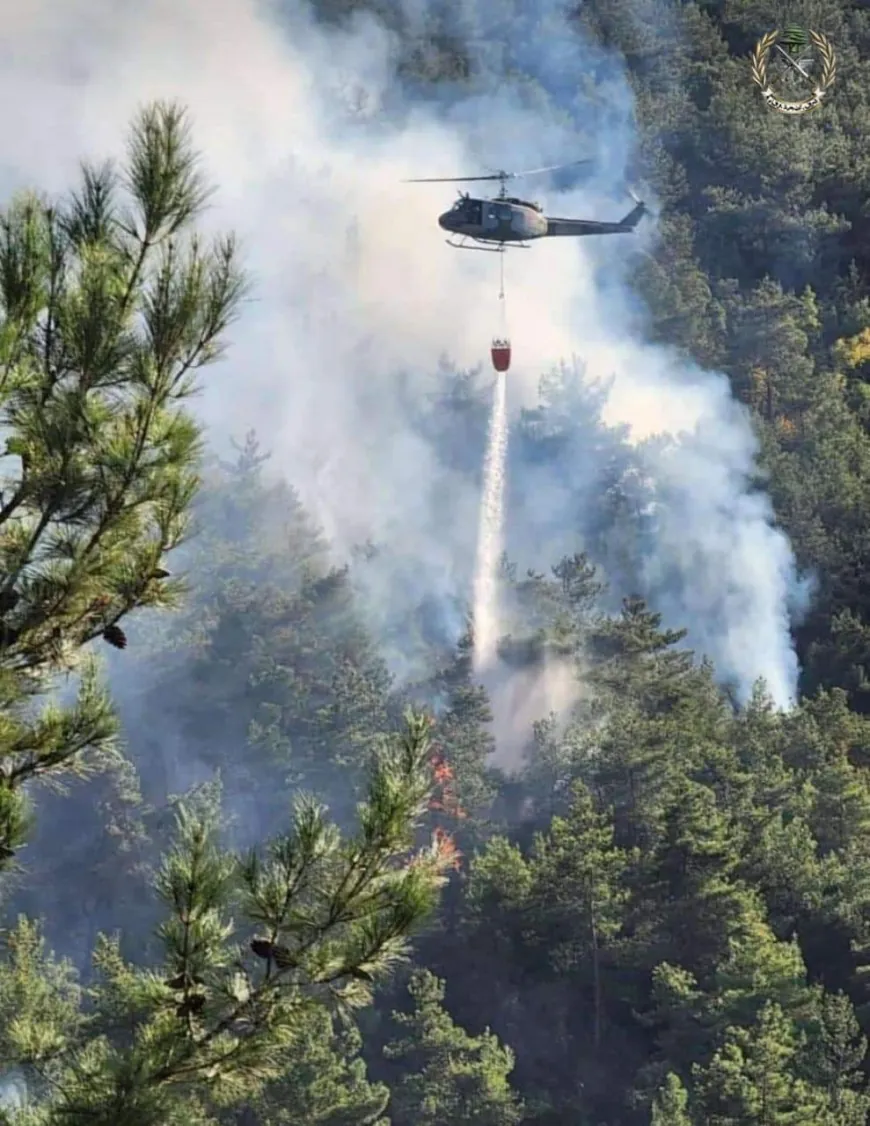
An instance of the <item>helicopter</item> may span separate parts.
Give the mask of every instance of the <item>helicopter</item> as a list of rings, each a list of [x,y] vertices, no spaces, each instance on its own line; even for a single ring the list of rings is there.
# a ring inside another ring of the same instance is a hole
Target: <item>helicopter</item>
[[[460,177],[413,179],[402,181],[406,183],[446,183],[496,181],[501,184],[498,196],[488,199],[473,198],[468,192],[459,192],[459,197],[451,209],[438,217],[439,226],[452,235],[445,241],[455,249],[483,250],[502,254],[508,248],[528,249],[530,241],[547,237],[579,237],[633,232],[647,211],[646,204],[630,192],[636,206],[620,220],[611,222],[582,219],[566,219],[546,216],[538,203],[507,195],[506,184],[508,180],[531,176],[589,163],[588,159],[520,172],[499,171],[488,175]]]

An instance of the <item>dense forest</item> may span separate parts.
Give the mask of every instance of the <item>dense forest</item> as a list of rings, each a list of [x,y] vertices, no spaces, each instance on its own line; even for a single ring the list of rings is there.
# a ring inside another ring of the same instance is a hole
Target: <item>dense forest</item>
[[[808,583],[789,627],[801,674],[795,706],[781,709],[761,681],[747,699],[662,610],[641,561],[651,518],[636,494],[645,448],[620,442],[569,369],[542,374],[540,403],[512,419],[511,457],[553,465],[579,443],[608,449],[609,478],[584,497],[583,534],[542,572],[505,553],[500,580],[510,620],[499,650],[504,676],[569,675],[569,709],[539,716],[522,737],[493,726],[493,691],[473,671],[474,620],[449,638],[425,599],[385,627],[368,612],[369,571],[385,545],[366,542],[342,561],[254,432],[238,434],[233,457],[219,457],[196,420],[195,392],[224,353],[251,288],[233,236],[195,237],[209,190],[196,159],[196,125],[171,101],[148,105],[133,122],[126,166],[88,165],[63,201],[26,194],[5,200],[0,233],[0,396],[5,444],[0,512],[0,846],[4,911],[0,968],[0,1121],[16,1126],[857,1126],[870,1117],[870,569],[870,233],[870,7],[831,0],[781,5],[770,0],[585,0],[566,13],[563,48],[621,60],[638,127],[631,172],[655,189],[658,235],[631,275],[647,338],[726,378],[758,437],[757,479]],[[555,26],[520,4],[427,6],[423,22],[389,0],[317,0],[316,19],[336,28],[366,8],[396,34],[396,96],[440,105],[480,80],[480,37],[502,37],[499,83],[517,85],[583,132],[580,103],[533,66],[529,46]],[[837,47],[837,84],[822,106],[796,120],[764,109],[746,58],[759,36],[787,21],[823,31]],[[490,375],[444,366],[440,394],[415,407],[414,425],[437,459],[476,482],[486,441]],[[594,68],[577,83],[595,94]]]

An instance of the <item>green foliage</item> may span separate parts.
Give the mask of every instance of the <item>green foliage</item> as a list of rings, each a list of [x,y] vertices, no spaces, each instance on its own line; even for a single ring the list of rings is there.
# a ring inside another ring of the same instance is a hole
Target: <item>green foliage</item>
[[[84,166],[79,191],[55,206],[29,195],[12,202],[0,218],[0,415],[7,438],[0,494],[0,691],[4,704],[0,736],[0,847],[6,860],[23,841],[27,822],[22,786],[29,779],[93,770],[115,752],[117,724],[85,645],[100,636],[116,648],[125,648],[126,638],[118,623],[135,608],[173,605],[181,589],[162,567],[163,556],[185,538],[190,504],[198,484],[199,430],[186,409],[200,369],[220,356],[224,331],[236,312],[244,287],[231,237],[206,248],[191,227],[207,196],[181,108],[157,103],[143,110],[133,125],[126,169]],[[79,669],[77,703],[34,709],[57,674]]]
[[[48,1063],[81,1028],[80,1008],[82,997],[74,968],[70,962],[55,959],[47,950],[39,926],[22,916],[4,938],[5,956],[0,979],[0,1012],[2,1016],[2,1036],[0,1052],[4,1061],[20,1060],[37,1065]]]
[[[367,800],[359,806],[357,833],[345,839],[313,800],[298,798],[289,831],[260,853],[238,859],[218,844],[219,811],[208,797],[178,808],[175,840],[156,877],[156,890],[166,913],[159,930],[162,964],[149,969],[124,960],[117,939],[102,937],[95,953],[96,980],[87,990],[89,1010],[79,1009],[79,993],[68,966],[46,955],[37,929],[23,919],[9,941],[10,956],[0,970],[7,1061],[35,1070],[40,1082],[42,1121],[152,1126],[252,1099],[269,1099],[273,1084],[297,1081],[302,1073],[318,1052],[333,1060],[333,1084],[305,1095],[322,1121],[332,1121],[329,1100],[340,1077],[355,1080],[355,1101],[382,1109],[382,1091],[368,1088],[358,1067],[334,1053],[353,1051],[353,1039],[334,1047],[326,1019],[332,1010],[344,1015],[371,1002],[373,985],[407,956],[409,935],[431,913],[452,858],[438,839],[416,850],[412,842],[432,790],[427,718],[409,716],[405,735],[383,753],[372,772]]]
[[[657,1094],[652,1107],[652,1115],[649,1126],[692,1126],[692,1121],[688,1113],[688,1095],[678,1076],[673,1073],[669,1073],[663,1086]]]
[[[259,1098],[253,1101],[251,1108],[261,1126],[388,1126],[390,1120],[383,1117],[390,1097],[389,1089],[382,1083],[371,1084],[366,1078],[365,1062],[359,1056],[363,1038],[353,1026],[336,1033],[331,1016],[323,1009],[309,1013],[307,1022],[283,1054],[281,1080],[267,1084]]]
[[[715,1056],[708,1067],[699,1072],[697,1080],[700,1098],[705,1110],[704,1121],[713,1126],[790,1126],[817,1124],[826,1126],[840,1120],[834,1117],[826,1094],[797,1076],[795,1068],[801,1049],[797,1031],[776,1004],[769,1004],[762,1011],[752,1029],[728,1029],[724,1046]]]
[[[490,730],[492,715],[486,690],[475,682],[472,664],[472,638],[469,632],[459,640],[452,660],[437,670],[423,688],[425,692],[443,700],[435,733],[437,752],[450,770],[450,801],[441,803],[447,813],[454,812],[462,816],[485,811],[494,796],[495,787],[486,761],[495,750],[495,741]]]
[[[393,1094],[391,1109],[395,1126],[435,1126],[446,1121],[457,1124],[473,1123],[482,1126],[512,1126],[522,1120],[522,1107],[508,1080],[514,1061],[513,1053],[502,1045],[488,1029],[475,1038],[457,1026],[443,1007],[444,983],[426,970],[414,973],[409,988],[415,1007],[411,1014],[396,1012],[393,1019],[406,1031],[404,1036],[390,1043],[385,1050],[389,1057],[405,1060],[408,1071]]]

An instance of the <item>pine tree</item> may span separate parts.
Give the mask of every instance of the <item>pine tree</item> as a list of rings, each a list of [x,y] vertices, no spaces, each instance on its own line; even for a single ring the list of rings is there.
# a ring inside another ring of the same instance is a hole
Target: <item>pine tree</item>
[[[415,1006],[411,1014],[396,1012],[392,1017],[407,1033],[385,1047],[387,1058],[404,1060],[407,1072],[393,1092],[390,1109],[393,1126],[439,1126],[446,1122],[479,1126],[513,1126],[522,1120],[522,1109],[508,1079],[514,1063],[513,1053],[488,1030],[475,1038],[457,1026],[443,1006],[444,983],[425,970],[413,974],[409,988]]]
[[[570,694],[573,680],[585,684],[584,644],[600,610],[598,603],[604,587],[585,553],[562,558],[547,574],[530,571],[518,582],[514,566],[503,560],[504,577],[510,608],[507,635],[499,646],[502,660],[521,671],[520,676],[540,674],[543,682],[555,676]],[[522,787],[524,798],[531,799],[541,820],[556,812],[564,812],[572,779],[583,774],[582,766],[588,758],[589,740],[585,714],[565,726],[555,714],[538,719],[533,725],[532,736],[523,753]]]
[[[796,924],[819,906],[826,878],[825,863],[818,855],[817,842],[812,832],[814,792],[804,770],[795,765],[787,717],[777,711],[766,694],[757,689],[746,706],[734,715],[729,738],[731,757],[715,786],[722,803],[731,808],[743,835],[741,876],[764,895],[773,928],[780,934],[791,934]]]
[[[807,1054],[807,1074],[813,1083],[827,1092],[831,1108],[840,1126],[865,1126],[870,1108],[870,1095],[864,1090],[865,1084],[861,1069],[866,1057],[867,1041],[862,1034],[851,1002],[845,994],[825,994],[822,1002],[820,1018],[815,1035],[810,1038],[810,1050]]]
[[[724,737],[723,701],[712,683],[709,668],[695,668],[692,652],[675,648],[684,633],[661,629],[661,615],[651,612],[641,599],[625,599],[620,617],[600,622],[591,632],[588,645],[592,666],[586,678],[598,695],[593,713],[606,718],[597,734],[593,787],[613,810],[618,843],[650,850],[661,837],[665,812],[679,803],[676,795],[687,774],[701,771],[708,764],[697,752],[719,743]]]
[[[328,546],[318,526],[303,505],[296,491],[282,479],[268,480],[264,472],[272,453],[263,450],[255,431],[248,431],[241,442],[232,441],[236,460],[210,459],[203,468],[203,486],[193,508],[199,533],[191,545],[190,569],[197,575],[198,602],[213,596],[222,584],[272,582],[289,592],[296,590],[304,574],[320,574],[328,569]]]
[[[732,937],[705,988],[700,987],[697,977],[682,967],[664,962],[653,971],[652,1008],[641,1020],[656,1031],[657,1057],[643,1072],[643,1086],[654,1088],[663,1072],[677,1068],[687,1074],[690,1065],[706,1063],[730,1027],[749,1027],[766,1005],[775,1002],[786,1018],[807,1026],[818,1017],[820,989],[808,985],[806,969],[797,943],[778,940],[764,920],[764,909],[759,899],[747,891],[740,902],[741,911],[730,923]]]
[[[749,1025],[768,1002],[775,1002],[788,1018],[806,1024],[816,1017],[819,1002],[818,987],[808,986],[806,969],[797,940],[779,940],[765,920],[763,906],[756,896],[747,895],[743,913],[729,942],[727,954],[716,967],[709,1003],[709,1011],[721,1028],[726,1024]]]
[[[502,1000],[497,1009],[504,1032],[522,1039],[524,1004],[536,1005],[535,994],[547,997],[547,1030],[551,1039],[546,1050],[534,1048],[541,1071],[539,1090],[543,1099],[563,1113],[579,1108],[612,1106],[612,1092],[603,1076],[604,1060],[617,1056],[624,1045],[613,1043],[625,1000],[621,932],[628,896],[625,878],[635,857],[614,845],[612,823],[607,813],[599,810],[587,788],[576,782],[565,815],[554,817],[547,831],[536,834],[524,857],[522,850],[503,837],[493,837],[471,863],[460,931],[489,987],[481,990],[476,981],[461,991],[456,1003],[466,1015],[475,1012],[474,999],[494,992]]]
[[[391,1094],[385,1083],[370,1083],[366,1076],[366,1065],[361,1057],[362,1035],[353,1024],[339,1030],[330,1014],[323,1009],[307,1013],[291,1045],[274,1051],[282,1056],[282,1078],[266,1085],[261,1095],[246,1107],[237,1126],[309,1126],[389,1126],[389,1120],[383,1116]]]
[[[739,837],[728,815],[720,809],[710,788],[687,781],[678,786],[664,819],[663,838],[650,860],[646,883],[639,890],[635,909],[638,919],[638,935],[646,934],[659,956],[654,960],[679,964],[697,976],[702,983],[708,981],[728,949],[729,939],[739,932],[752,897],[736,876],[739,860]]]
[[[513,596],[518,621],[534,641],[564,655],[574,655],[593,619],[604,587],[586,554],[578,553],[569,557],[564,557],[553,567],[550,576],[530,570],[521,582],[514,582]]]
[[[840,1121],[831,1115],[826,1093],[798,1077],[800,1042],[797,1030],[777,1005],[771,1003],[762,1010],[756,1023],[750,1029],[732,1028],[727,1031],[725,1044],[707,1067],[696,1069],[696,1081],[699,1099],[705,1111],[704,1122],[711,1126],[833,1126]]]
[[[128,644],[120,622],[137,607],[173,605],[181,589],[164,568],[163,559],[186,535],[190,503],[198,485],[199,430],[184,405],[197,387],[196,373],[221,355],[223,332],[235,314],[244,287],[231,237],[206,248],[191,227],[208,195],[181,107],[157,103],[143,110],[132,127],[127,166],[119,173],[110,165],[84,167],[79,190],[55,206],[28,194],[11,203],[0,218],[0,411],[6,436],[4,477],[0,483],[0,691],[5,705],[0,740],[0,856],[7,860],[24,839],[27,817],[22,787],[29,779],[92,768],[112,752],[118,725],[86,645],[98,637],[118,651]],[[57,673],[79,671],[79,695],[74,705],[33,711]]]
[[[677,1075],[669,1072],[662,1087],[657,1094],[653,1103],[650,1122],[650,1126],[693,1126],[688,1110],[688,1093]]]
[[[433,697],[443,701],[435,732],[436,750],[450,772],[450,801],[445,812],[463,815],[482,811],[493,797],[494,789],[489,773],[487,760],[495,749],[495,741],[489,729],[492,716],[486,689],[475,682],[472,664],[472,637],[469,630],[460,640],[450,661],[439,669],[426,687]]]
[[[377,759],[356,834],[346,839],[311,798],[298,797],[290,831],[244,859],[227,852],[219,844],[220,813],[212,793],[179,808],[176,839],[157,876],[156,886],[166,914],[159,930],[163,963],[148,969],[124,960],[117,938],[103,937],[94,956],[98,977],[89,990],[89,1012],[78,1006],[69,968],[46,955],[31,924],[22,922],[9,941],[9,956],[0,969],[0,1026],[6,1029],[6,1060],[27,1070],[45,1126],[156,1126],[185,1121],[205,1121],[207,1113],[256,1099],[300,1060],[299,1044],[317,1028],[318,1014],[339,1012],[347,1016],[371,1002],[373,987],[407,955],[409,934],[430,914],[453,857],[442,838],[415,850],[412,841],[425,813],[432,788],[428,718],[409,717],[407,733]]]
[[[204,577],[188,609],[166,638],[155,673],[147,664],[141,674],[148,683],[148,703],[170,717],[190,756],[221,770],[228,791],[257,802],[258,814],[268,827],[283,814],[281,795],[285,786],[300,786],[344,802],[350,815],[371,756],[387,724],[391,677],[364,622],[348,569],[329,567],[322,538],[292,492],[267,488],[257,475],[257,448],[252,442],[243,449],[236,475],[205,490],[202,543],[195,545],[191,567]],[[135,749],[139,760],[159,761],[160,747],[153,735],[136,732]],[[240,532],[235,513],[237,506],[245,513]],[[212,561],[199,567],[204,554]]]
[[[570,811],[566,817],[554,817],[549,830],[535,841],[530,869],[534,883],[529,905],[532,924],[548,948],[550,961],[559,972],[591,986],[593,1050],[597,1052],[602,1040],[605,1001],[602,978],[602,960],[608,956],[608,948],[620,931],[628,893],[622,882],[631,861],[629,854],[613,845],[614,830],[610,818],[596,809],[589,791],[579,783],[575,783]]]

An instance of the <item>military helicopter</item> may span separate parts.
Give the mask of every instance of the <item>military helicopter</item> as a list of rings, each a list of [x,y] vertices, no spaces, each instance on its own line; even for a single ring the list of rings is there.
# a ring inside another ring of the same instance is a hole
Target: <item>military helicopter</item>
[[[546,216],[538,203],[507,195],[506,181],[541,174],[591,162],[585,160],[519,172],[500,171],[489,175],[442,178],[405,179],[404,183],[446,183],[496,181],[500,183],[499,195],[490,199],[474,198],[462,191],[453,207],[438,217],[439,226],[452,234],[447,240],[448,245],[458,249],[482,250],[500,253],[509,248],[529,249],[529,241],[547,237],[579,237],[633,232],[647,211],[645,204],[630,192],[636,206],[619,221],[609,222],[581,219],[565,219]]]

